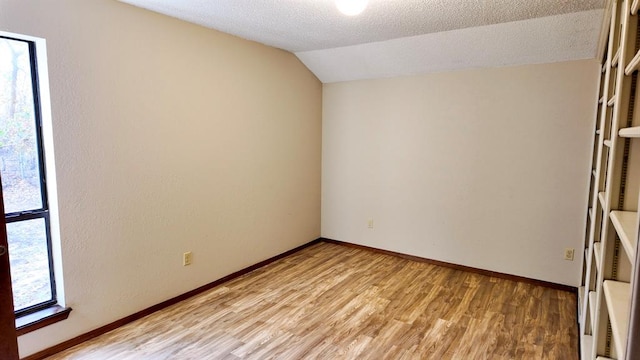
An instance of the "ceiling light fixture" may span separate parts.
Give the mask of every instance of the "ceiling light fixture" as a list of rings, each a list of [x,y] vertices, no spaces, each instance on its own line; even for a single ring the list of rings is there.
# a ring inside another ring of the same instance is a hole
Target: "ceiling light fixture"
[[[360,14],[367,7],[368,0],[335,0],[336,5],[339,11],[348,16],[354,16]]]

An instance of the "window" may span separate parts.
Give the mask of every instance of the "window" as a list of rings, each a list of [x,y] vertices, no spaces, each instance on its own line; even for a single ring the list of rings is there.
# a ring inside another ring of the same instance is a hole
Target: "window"
[[[2,181],[9,247],[12,284],[14,295],[14,310],[17,317],[32,313],[57,303],[52,254],[49,208],[45,175],[45,163],[42,133],[36,47],[34,42],[0,35],[0,108],[0,174]]]

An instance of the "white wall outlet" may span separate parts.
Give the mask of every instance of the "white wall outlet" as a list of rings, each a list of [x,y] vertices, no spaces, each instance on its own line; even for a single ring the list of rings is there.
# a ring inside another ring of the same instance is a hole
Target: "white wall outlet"
[[[575,250],[572,248],[566,248],[564,251],[564,259],[566,260],[573,261],[574,259],[574,254]]]
[[[192,252],[191,251],[183,253],[183,266],[187,266],[192,264]]]
[[[369,219],[367,223],[367,227],[370,229],[373,229],[374,227],[374,221],[373,219]]]

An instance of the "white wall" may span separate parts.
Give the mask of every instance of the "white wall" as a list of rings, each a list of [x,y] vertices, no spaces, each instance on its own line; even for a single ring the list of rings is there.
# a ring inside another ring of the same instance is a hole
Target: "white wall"
[[[587,199],[598,68],[595,60],[553,64],[464,71],[411,77],[325,84],[323,94],[322,228],[323,237],[484,269],[575,286],[579,285]],[[576,248],[576,261],[563,260],[564,248]],[[374,229],[367,228],[368,219],[374,219]]]
[[[0,0],[0,30],[40,37],[47,39],[60,211],[61,244],[67,305],[74,308],[69,319],[19,338],[22,357],[91,330],[317,238],[320,234],[321,83],[291,54],[109,0],[68,0],[62,1]],[[194,264],[183,268],[182,252],[193,250]]]

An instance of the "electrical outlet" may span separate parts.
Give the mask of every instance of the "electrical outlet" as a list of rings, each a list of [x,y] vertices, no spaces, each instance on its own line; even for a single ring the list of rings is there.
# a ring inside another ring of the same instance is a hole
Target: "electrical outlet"
[[[566,260],[573,261],[574,259],[574,254],[575,250],[572,248],[566,248],[564,252],[564,259]]]
[[[368,223],[368,228],[371,229],[375,228],[374,227],[374,223],[373,219],[369,219],[367,225]]]
[[[187,252],[183,253],[183,266],[187,266],[192,264],[192,252],[188,251],[190,252]]]

